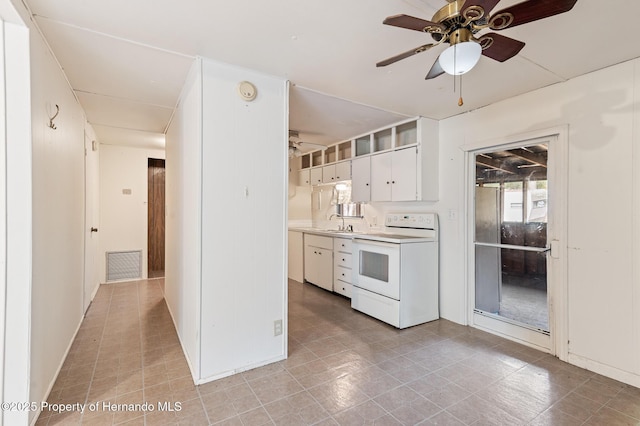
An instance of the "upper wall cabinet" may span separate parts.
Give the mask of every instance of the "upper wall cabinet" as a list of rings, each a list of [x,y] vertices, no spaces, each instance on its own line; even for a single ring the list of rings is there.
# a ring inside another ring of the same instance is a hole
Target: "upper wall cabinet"
[[[438,167],[439,146],[437,121],[419,117],[399,123],[393,126],[381,129],[329,147],[325,150],[314,151],[303,155],[300,160],[301,169],[311,169],[311,177],[310,181],[312,185],[352,179],[352,196],[354,201],[437,201],[439,196]]]
[[[371,201],[371,188],[370,184],[371,172],[371,160],[370,156],[362,156],[352,160],[352,166],[351,170],[352,174],[352,182],[351,199],[355,202],[367,202]]]
[[[414,201],[418,199],[417,170],[417,147],[403,149],[387,152],[371,156],[371,201]]]

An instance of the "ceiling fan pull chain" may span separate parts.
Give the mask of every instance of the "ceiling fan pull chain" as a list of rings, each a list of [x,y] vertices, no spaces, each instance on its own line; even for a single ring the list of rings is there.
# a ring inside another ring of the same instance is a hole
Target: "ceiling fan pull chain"
[[[454,59],[453,57],[454,71],[453,77],[454,85],[454,94],[456,91],[456,73],[455,75],[456,65],[456,45],[453,46],[454,50]]]
[[[458,106],[462,106],[463,105],[462,90],[462,73],[460,76],[460,96],[458,102]],[[454,78],[455,80],[455,77]]]

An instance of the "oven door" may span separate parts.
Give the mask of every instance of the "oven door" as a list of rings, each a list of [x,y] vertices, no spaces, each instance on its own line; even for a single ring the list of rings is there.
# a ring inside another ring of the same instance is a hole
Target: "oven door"
[[[356,272],[353,278],[353,285],[372,292],[398,300],[400,300],[400,244],[358,239],[353,239],[353,271]]]

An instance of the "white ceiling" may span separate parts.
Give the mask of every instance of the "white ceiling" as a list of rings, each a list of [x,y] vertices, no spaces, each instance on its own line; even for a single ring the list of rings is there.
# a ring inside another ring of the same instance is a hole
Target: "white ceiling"
[[[375,68],[375,62],[432,41],[428,34],[382,25],[385,16],[403,13],[428,19],[444,4],[445,0],[230,0],[23,0],[31,10],[37,23],[63,68],[101,143],[158,143],[168,124],[189,68],[197,55],[249,68],[289,79],[292,83],[290,128],[299,131],[301,139],[331,144],[418,114],[439,120],[640,56],[640,43],[634,42],[637,33],[634,23],[622,24],[623,17],[640,16],[640,0],[610,0],[606,2],[579,0],[570,12],[503,31],[502,34],[525,42],[526,46],[517,56],[501,64],[483,56],[478,64],[463,80],[464,107],[459,107],[451,76],[446,75],[427,81],[423,78],[445,46],[441,46],[383,68]],[[519,0],[502,0],[493,11],[515,4]]]

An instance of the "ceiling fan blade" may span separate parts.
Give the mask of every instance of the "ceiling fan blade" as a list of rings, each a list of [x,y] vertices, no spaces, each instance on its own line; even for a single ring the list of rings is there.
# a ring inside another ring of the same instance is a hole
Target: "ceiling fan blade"
[[[316,148],[317,149],[324,150],[328,149],[328,146],[316,143],[303,141],[296,141],[298,142],[294,142],[294,144],[301,145],[305,145]]]
[[[497,12],[493,15],[510,14],[513,16],[513,21],[507,26],[503,28],[491,28],[495,30],[513,27],[559,14],[564,13],[572,9],[578,0],[527,0]]]
[[[445,73],[445,72],[440,65],[439,60],[439,55],[438,57],[432,66],[424,80],[427,80],[435,78]]]
[[[398,61],[409,57],[427,50],[435,44],[427,44],[411,50],[402,53],[386,59],[377,63],[375,67],[383,67],[389,65]]]
[[[504,62],[519,53],[521,49],[525,46],[525,43],[496,33],[488,33],[479,38],[479,43],[483,46],[482,55],[486,56],[500,62]]]
[[[441,33],[445,32],[446,28],[444,25],[403,14],[396,15],[387,17],[383,22],[383,24],[409,29],[422,32],[428,32]]]

